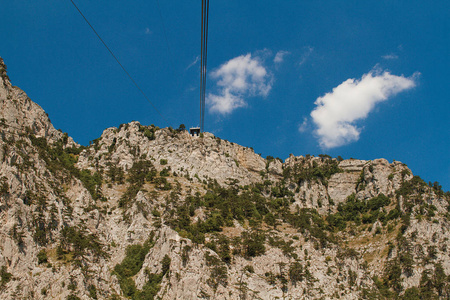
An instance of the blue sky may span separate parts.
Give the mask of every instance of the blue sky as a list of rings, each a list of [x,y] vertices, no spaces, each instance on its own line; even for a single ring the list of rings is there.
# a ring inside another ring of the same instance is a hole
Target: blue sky
[[[445,1],[254,1],[215,0],[210,2],[207,97],[205,129],[224,139],[254,148],[255,152],[285,159],[289,154],[300,155],[325,153],[335,157],[370,159],[380,158],[402,161],[426,181],[439,181],[446,191],[450,189],[450,136],[449,105],[450,51],[450,3]],[[129,80],[69,1],[28,1],[17,0],[1,2],[0,35],[0,54],[5,60],[11,80],[47,111],[55,127],[69,133],[78,143],[85,144],[100,136],[105,128],[136,120],[143,124],[176,127],[182,123],[189,127],[199,124],[199,69],[201,1],[159,1],[160,12],[156,1],[75,1],[81,10],[169,123],[160,117]]]

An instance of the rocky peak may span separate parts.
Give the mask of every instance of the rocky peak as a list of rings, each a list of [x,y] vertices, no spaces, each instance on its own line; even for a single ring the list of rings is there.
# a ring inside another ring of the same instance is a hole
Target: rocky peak
[[[42,137],[46,138],[48,142],[52,143],[57,140],[62,138],[65,134],[55,129],[51,123],[47,113],[37,104],[30,99],[24,91],[17,87],[11,85],[10,80],[7,74],[7,68],[2,58],[0,58],[0,125],[4,130],[4,132],[9,132],[10,134],[17,135],[33,133],[38,137]],[[71,145],[75,145],[72,139],[68,137],[68,143]]]
[[[0,98],[6,98],[8,93],[11,88],[11,85],[10,80],[7,74],[7,68],[5,64],[3,59],[0,56]]]
[[[160,129],[154,126],[144,126],[135,121],[128,124],[123,124],[118,128],[109,128],[105,130],[100,138],[94,141],[93,147],[84,151],[80,156],[78,166],[84,168],[91,168],[93,157],[97,166],[107,170],[109,165],[119,166],[125,170],[129,169],[138,158],[142,157],[151,160],[158,170],[170,169],[170,173],[183,177],[193,178],[197,182],[210,179],[215,179],[221,184],[226,183],[229,179],[236,180],[241,186],[262,180],[260,174],[266,170],[266,161],[251,149],[221,139],[210,133],[205,132],[202,137],[193,137],[186,131],[180,131],[167,128]]]

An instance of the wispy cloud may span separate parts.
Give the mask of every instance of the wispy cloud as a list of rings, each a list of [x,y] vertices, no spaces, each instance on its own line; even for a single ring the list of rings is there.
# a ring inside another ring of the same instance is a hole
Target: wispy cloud
[[[147,36],[148,35],[152,34],[152,30],[151,32],[150,28],[147,27],[147,29],[146,27],[144,32]]]
[[[299,66],[301,66],[306,62],[313,52],[314,50],[314,48],[310,46],[309,46],[305,48],[305,50],[302,55],[299,63]]]
[[[200,56],[197,56],[192,63],[189,64],[186,68],[187,71],[189,69],[198,63],[200,59]]]
[[[410,77],[392,75],[387,71],[382,72],[376,71],[372,71],[363,75],[360,80],[352,79],[348,79],[338,86],[334,88],[332,92],[326,94],[315,101],[316,107],[311,113],[311,117],[317,128],[315,131],[319,139],[320,146],[323,148],[332,148],[344,145],[358,140],[362,129],[358,128],[354,123],[355,121],[365,119],[374,108],[377,103],[384,101],[402,91],[415,87],[419,72]]]
[[[290,54],[290,52],[288,51],[281,50],[277,52],[274,58],[273,62],[276,63],[280,63],[284,61],[284,58],[285,56]]]
[[[265,68],[262,61],[258,56],[254,57],[250,54],[246,54],[234,58],[228,61],[212,72],[211,77],[215,80],[218,90],[217,94],[209,93],[207,97],[207,101],[210,106],[210,111],[221,114],[228,114],[237,108],[247,106],[246,97],[260,96],[264,97],[268,95],[272,87],[273,77]]]
[[[392,53],[390,54],[389,54],[382,56],[383,59],[388,60],[393,60],[398,59],[398,55]]]
[[[309,118],[305,117],[304,116],[303,121],[299,126],[298,128],[299,132],[304,133],[308,128],[308,119]]]

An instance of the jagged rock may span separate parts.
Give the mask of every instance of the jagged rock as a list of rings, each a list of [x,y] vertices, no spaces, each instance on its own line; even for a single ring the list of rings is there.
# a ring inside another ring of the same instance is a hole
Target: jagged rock
[[[140,130],[141,126],[138,122],[131,122],[126,128],[126,130],[114,128],[106,129],[101,136],[99,144],[100,149],[93,156],[88,149],[80,155],[78,166],[82,168],[90,168],[92,157],[102,168],[107,168],[107,158],[122,168],[129,169],[137,157],[132,152],[137,149],[139,156],[143,155],[153,160],[159,171],[166,167],[171,167],[171,170],[177,173],[193,177],[197,175],[200,180],[214,178],[221,184],[225,183],[229,178],[237,180],[243,185],[258,181],[262,178],[259,173],[265,170],[265,160],[255,153],[252,149],[244,147],[219,139],[208,133],[204,133],[204,137],[193,137],[186,131],[174,133],[167,129],[156,130],[155,140],[148,140]],[[161,165],[159,160],[167,160],[167,165]],[[110,150],[110,146],[115,142],[116,147]]]

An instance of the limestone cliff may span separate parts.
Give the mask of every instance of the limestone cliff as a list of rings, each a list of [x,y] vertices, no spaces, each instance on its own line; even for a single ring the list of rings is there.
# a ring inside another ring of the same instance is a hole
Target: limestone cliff
[[[449,215],[449,193],[444,193],[438,184],[426,184],[403,163],[381,159],[366,161],[353,159],[340,160],[326,156],[291,156],[284,161],[270,157],[264,159],[252,150],[206,133],[201,137],[192,137],[187,132],[133,122],[108,129],[87,147],[79,146],[66,134],[54,129],[43,109],[28,98],[25,93],[10,83],[3,60],[0,59],[0,262],[0,299],[334,299],[383,299],[450,298]]]

